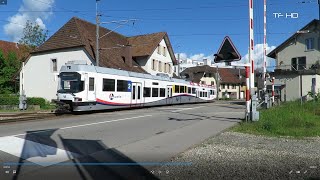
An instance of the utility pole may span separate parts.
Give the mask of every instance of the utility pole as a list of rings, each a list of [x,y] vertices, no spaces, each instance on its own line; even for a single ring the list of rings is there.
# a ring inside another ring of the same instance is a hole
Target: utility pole
[[[318,20],[320,20],[320,0],[318,0],[318,6],[319,18]]]
[[[216,75],[216,82],[217,96],[217,100],[219,100],[219,93],[220,83],[219,72],[219,68],[218,66],[217,66],[216,70],[217,68]]]
[[[267,68],[266,66],[267,62],[266,64],[267,58],[267,46],[266,48],[267,40],[266,38],[267,34],[267,26],[266,28],[267,19],[266,15],[267,9],[267,0],[264,0],[264,40],[263,49],[264,53],[263,60],[263,79],[264,85],[263,90],[265,95],[267,91],[267,83],[266,74]]]
[[[100,49],[99,44],[99,32],[100,20],[99,16],[101,15],[98,12],[98,2],[101,0],[96,0],[96,66],[99,66],[99,47]]]
[[[177,70],[178,74],[179,79],[180,77],[180,53],[178,53],[178,72]]]

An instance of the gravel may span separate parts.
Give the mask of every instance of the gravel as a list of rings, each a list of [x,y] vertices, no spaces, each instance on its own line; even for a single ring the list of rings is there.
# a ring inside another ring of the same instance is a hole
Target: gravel
[[[192,148],[172,159],[172,162],[191,162],[192,166],[166,166],[156,167],[151,171],[161,179],[320,179],[320,138],[294,139],[286,137],[282,138],[268,137],[251,135],[233,132],[226,132],[210,139],[196,147]]]

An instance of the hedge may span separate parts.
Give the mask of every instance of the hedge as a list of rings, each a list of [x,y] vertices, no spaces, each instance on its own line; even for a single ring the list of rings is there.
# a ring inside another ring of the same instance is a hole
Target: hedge
[[[0,96],[0,105],[19,105],[19,97],[15,96],[10,96],[4,97],[6,96]],[[46,100],[44,98],[32,97],[31,98],[27,98],[27,104],[30,105],[40,105],[41,108],[46,106]]]
[[[46,104],[46,100],[43,98],[34,97],[30,98],[27,98],[27,104],[30,105],[40,105],[41,108],[45,106]]]
[[[0,97],[0,105],[18,105],[19,103],[19,97],[15,97],[13,96],[11,97]]]

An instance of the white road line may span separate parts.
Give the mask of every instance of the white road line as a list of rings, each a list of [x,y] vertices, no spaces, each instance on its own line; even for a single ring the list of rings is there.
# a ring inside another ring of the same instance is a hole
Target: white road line
[[[75,128],[81,127],[94,125],[107,123],[116,122],[128,120],[133,119],[148,117],[153,116],[151,115],[147,115],[143,116],[140,116],[127,118],[112,120],[99,122],[95,123],[91,123],[79,125],[72,126],[59,128],[59,130],[61,130]],[[28,133],[29,134],[42,133],[47,131],[45,130],[41,131],[40,131]],[[22,133],[22,134],[9,135],[12,136],[21,136],[26,135],[26,133]],[[5,136],[3,137],[8,137],[6,136]]]
[[[2,151],[15,156],[17,157],[21,157],[21,158],[33,163],[43,166],[48,166],[69,160],[68,154],[72,154],[72,157],[76,157],[80,155],[73,153],[71,153],[71,152],[54,147],[31,141],[16,137],[10,136],[6,136],[8,137],[0,137],[0,151]]]
[[[189,108],[187,108],[179,109],[171,112],[178,112],[183,111],[196,109],[204,107],[205,106],[197,106],[199,107]]]
[[[81,125],[72,126],[61,128],[60,128],[61,130],[75,128],[79,127],[88,126],[107,123],[114,122],[116,122],[123,121],[131,119],[136,119],[138,118],[149,117],[153,115],[146,115],[144,116],[140,116],[128,118],[119,119],[115,120],[106,121],[94,123],[85,124]]]

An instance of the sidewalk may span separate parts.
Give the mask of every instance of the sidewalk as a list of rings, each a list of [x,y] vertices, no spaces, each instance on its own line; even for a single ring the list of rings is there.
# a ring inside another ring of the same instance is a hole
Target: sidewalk
[[[15,112],[0,112],[0,123],[6,123],[10,122],[23,121],[35,119],[41,119],[53,116],[55,116],[55,113],[51,111],[19,111]]]

